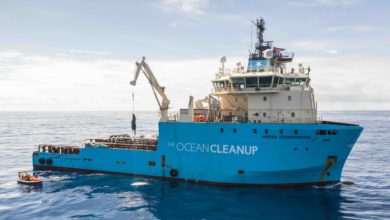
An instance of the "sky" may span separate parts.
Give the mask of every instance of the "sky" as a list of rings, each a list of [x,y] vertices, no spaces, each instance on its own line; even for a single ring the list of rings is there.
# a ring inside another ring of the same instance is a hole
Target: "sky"
[[[266,22],[265,40],[274,40],[275,45],[295,52],[295,64],[302,62],[311,68],[311,83],[314,88],[319,110],[390,110],[390,90],[385,82],[390,82],[390,1],[370,0],[289,0],[283,1],[261,0],[248,1],[228,0],[152,0],[148,1],[96,0],[42,1],[0,0],[0,111],[108,111],[112,110],[131,111],[133,102],[131,94],[135,96],[135,110],[158,110],[158,105],[144,76],[140,76],[136,87],[130,87],[129,82],[132,78],[137,60],[144,56],[160,83],[165,87],[173,110],[187,107],[189,94],[198,99],[211,93],[211,82],[219,66],[219,57],[227,56],[227,65],[232,67],[239,61],[246,64],[249,50],[253,50],[251,36],[256,34],[250,21],[262,16]]]

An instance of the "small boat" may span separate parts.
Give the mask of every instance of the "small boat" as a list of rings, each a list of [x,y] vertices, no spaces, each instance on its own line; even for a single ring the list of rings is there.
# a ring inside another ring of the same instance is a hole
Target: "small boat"
[[[31,175],[26,171],[19,171],[18,174],[18,178],[20,178],[16,181],[20,184],[31,185],[42,185],[42,179],[36,173],[32,175]]]

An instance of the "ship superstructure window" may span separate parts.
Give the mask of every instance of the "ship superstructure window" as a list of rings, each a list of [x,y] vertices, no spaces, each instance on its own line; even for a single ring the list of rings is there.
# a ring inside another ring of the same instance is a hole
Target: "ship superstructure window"
[[[262,115],[264,116],[262,117],[267,117],[267,113],[265,112],[264,111]]]
[[[227,81],[214,81],[213,84],[215,90],[217,91],[226,90],[230,87],[230,83]]]
[[[267,130],[266,128],[264,131],[265,134],[268,134],[269,132],[268,128]]]
[[[245,79],[243,78],[234,78],[230,79],[232,80],[233,87],[236,89],[241,89],[245,88]]]
[[[233,128],[233,133],[236,133],[237,131],[237,129],[235,128]]]
[[[292,84],[303,86],[306,84],[306,78],[298,78],[294,81],[296,82]]]
[[[283,134],[284,130],[282,129],[280,129],[279,132],[281,134]]]
[[[259,87],[258,83],[259,85],[259,78],[257,77],[249,77],[245,78],[246,89],[247,88],[257,88]]]
[[[291,112],[291,117],[295,117],[295,112]]]
[[[297,135],[298,134],[298,130],[296,129],[294,129],[294,134]]]
[[[256,134],[257,133],[257,129],[253,129],[253,133]]]
[[[280,77],[274,77],[273,82],[273,83],[272,87],[276,87],[278,83]]]
[[[265,77],[260,77],[259,80],[260,87],[264,88],[265,87],[270,87],[271,85],[272,80],[272,76],[269,76]]]
[[[288,96],[288,101],[291,101],[292,100],[292,96]]]
[[[285,78],[284,80],[284,84],[289,85],[294,84],[292,83],[296,80],[293,78]]]
[[[263,101],[267,101],[267,97],[265,96],[263,96]]]

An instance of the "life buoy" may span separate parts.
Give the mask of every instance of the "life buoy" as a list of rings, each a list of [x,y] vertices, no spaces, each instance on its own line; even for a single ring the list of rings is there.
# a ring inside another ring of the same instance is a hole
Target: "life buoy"
[[[45,159],[44,158],[40,158],[38,161],[40,165],[41,163],[41,165],[45,164]]]
[[[174,169],[171,169],[170,172],[171,177],[177,177],[178,175],[178,170]]]
[[[50,159],[46,159],[46,164],[48,165],[52,165],[53,163],[52,159],[48,158]]]

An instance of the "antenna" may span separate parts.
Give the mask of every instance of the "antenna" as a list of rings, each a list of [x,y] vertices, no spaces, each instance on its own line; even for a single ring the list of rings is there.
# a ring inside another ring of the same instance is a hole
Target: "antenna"
[[[251,28],[251,39],[250,46],[250,50],[253,48],[253,26],[251,25],[250,24]],[[250,53],[251,53],[252,52],[250,52]]]
[[[224,65],[226,62],[226,56],[223,56],[220,58],[220,62],[222,66],[222,70],[224,70]]]
[[[255,54],[257,54],[257,56],[261,57],[263,49],[263,43],[264,41],[263,34],[266,28],[265,27],[265,21],[263,17],[259,17],[261,18],[256,19],[256,22],[252,20],[251,21],[256,27],[257,37],[257,41],[255,47]]]

